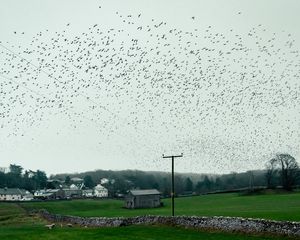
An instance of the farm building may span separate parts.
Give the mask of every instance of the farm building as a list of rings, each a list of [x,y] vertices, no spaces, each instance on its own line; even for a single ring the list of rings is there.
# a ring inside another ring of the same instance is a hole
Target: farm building
[[[161,194],[158,190],[154,189],[149,189],[147,190],[130,190],[126,196],[125,197],[125,207],[128,208],[152,208],[161,206],[160,198],[160,194]]]
[[[84,186],[84,184],[82,183],[74,184],[74,183],[70,185],[69,188],[64,188],[65,194],[66,198],[81,198],[83,194],[83,191],[82,190]]]
[[[69,199],[70,198],[81,198],[82,196],[82,190],[80,189],[75,189],[65,188],[67,189],[63,189],[65,193],[65,197]]]

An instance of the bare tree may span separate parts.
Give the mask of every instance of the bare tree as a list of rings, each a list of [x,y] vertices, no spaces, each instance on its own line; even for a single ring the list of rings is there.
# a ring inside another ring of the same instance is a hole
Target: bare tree
[[[273,188],[275,187],[275,183],[274,181],[276,176],[278,172],[277,167],[276,169],[276,165],[277,161],[276,158],[272,158],[271,160],[267,162],[266,167],[266,173],[265,175],[267,183],[267,188]]]
[[[281,179],[283,188],[287,190],[291,190],[293,186],[296,182],[297,178],[299,177],[298,172],[299,167],[297,162],[295,159],[295,158],[288,154],[277,154],[276,157],[281,169],[280,170]]]
[[[272,186],[272,182],[277,172],[279,173],[281,180],[282,187],[286,190],[292,190],[292,189],[296,182],[299,176],[299,167],[297,162],[294,157],[293,157],[289,154],[283,153],[285,154],[276,154],[276,157],[270,160],[267,164],[267,170],[266,174],[267,182],[268,187]]]

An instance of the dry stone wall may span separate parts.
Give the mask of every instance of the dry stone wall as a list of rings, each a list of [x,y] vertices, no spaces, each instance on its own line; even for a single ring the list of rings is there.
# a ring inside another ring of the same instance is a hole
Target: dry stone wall
[[[52,214],[44,210],[40,210],[38,214],[50,222],[71,224],[90,227],[116,227],[134,225],[149,225],[154,224],[178,226],[189,228],[206,229],[212,229],[230,232],[237,231],[247,233],[259,233],[274,234],[290,236],[300,236],[300,222],[278,221],[274,221],[261,219],[257,219],[233,217],[209,217],[187,216],[178,216],[174,217],[162,216],[153,216],[123,217],[110,218],[102,217],[82,217],[58,215],[59,214]]]

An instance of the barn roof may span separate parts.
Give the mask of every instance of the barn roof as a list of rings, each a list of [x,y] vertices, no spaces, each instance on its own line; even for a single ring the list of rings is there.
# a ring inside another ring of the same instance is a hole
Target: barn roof
[[[143,190],[131,190],[128,192],[135,196],[144,195],[160,195],[161,193],[156,189],[147,189]]]

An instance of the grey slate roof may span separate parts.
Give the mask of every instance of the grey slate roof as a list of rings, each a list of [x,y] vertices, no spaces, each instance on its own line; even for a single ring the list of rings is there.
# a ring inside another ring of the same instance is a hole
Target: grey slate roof
[[[26,191],[25,190],[21,190],[17,188],[1,188],[0,191],[0,195],[25,195],[26,193]]]
[[[135,196],[146,195],[159,195],[161,194],[158,190],[154,189],[147,189],[145,190],[130,190],[129,193]]]

